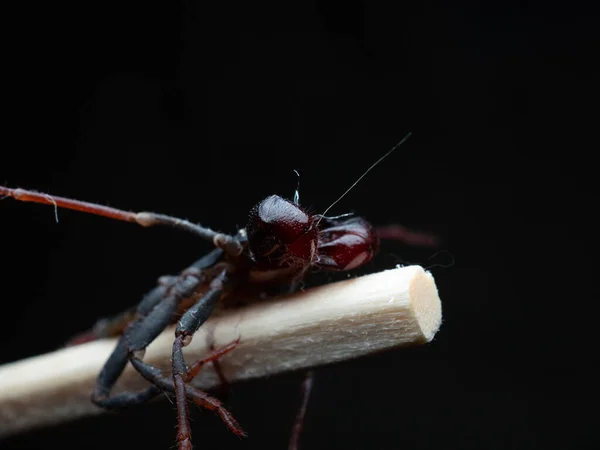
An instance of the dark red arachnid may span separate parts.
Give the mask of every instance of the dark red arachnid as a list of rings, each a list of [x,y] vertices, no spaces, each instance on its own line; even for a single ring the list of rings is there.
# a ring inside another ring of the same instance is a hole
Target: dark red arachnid
[[[92,402],[106,409],[116,409],[143,403],[163,393],[174,398],[177,406],[178,422],[177,444],[179,450],[192,450],[187,401],[216,412],[233,433],[243,437],[244,432],[220,401],[189,384],[205,363],[212,362],[225,383],[218,367],[218,358],[236,347],[237,342],[217,350],[202,360],[190,363],[185,362],[182,348],[189,344],[198,328],[208,319],[218,302],[250,293],[265,294],[272,285],[287,286],[289,291],[294,290],[309,270],[324,271],[345,271],[354,269],[370,261],[379,250],[379,236],[403,241],[413,245],[435,245],[435,237],[421,233],[416,233],[396,225],[376,230],[364,219],[347,215],[332,217],[310,214],[299,206],[297,191],[293,202],[273,194],[260,202],[250,212],[247,227],[232,235],[217,232],[182,219],[150,212],[131,212],[96,204],[31,191],[0,186],[0,197],[8,196],[21,201],[39,203],[93,214],[145,226],[169,226],[189,232],[212,243],[215,248],[176,275],[160,277],[157,286],[145,295],[137,306],[113,318],[100,320],[91,331],[77,337],[70,343],[75,344],[103,337],[120,336],[117,345],[99,374],[92,395]],[[143,351],[168,325],[176,323],[172,353],[172,370],[167,374],[143,361]],[[129,362],[150,384],[142,391],[112,393],[112,389]],[[380,161],[403,142],[405,138],[365,172],[363,176]],[[299,426],[291,442],[297,442]]]
[[[367,221],[359,217],[311,215],[299,206],[297,192],[293,202],[272,194],[251,209],[247,226],[233,235],[223,234],[178,218],[150,212],[130,212],[100,205],[21,189],[13,189],[0,186],[0,196],[7,196],[21,201],[40,203],[79,211],[137,224],[145,227],[163,225],[185,230],[213,243],[216,248],[183,270],[177,275],[161,277],[157,286],[143,297],[138,305],[116,317],[99,321],[91,331],[75,338],[73,344],[104,337],[119,336],[118,344],[98,375],[92,397],[94,404],[107,409],[117,409],[145,402],[164,392],[176,400],[178,415],[178,450],[192,449],[187,404],[188,400],[216,412],[235,435],[243,436],[244,432],[231,415],[217,399],[189,384],[204,364],[211,360],[218,370],[218,358],[235,348],[236,342],[216,351],[203,360],[189,364],[184,361],[182,348],[189,344],[198,328],[206,321],[219,301],[249,292],[267,293],[267,286],[282,285],[294,290],[309,270],[342,271],[353,269],[371,260],[378,250],[379,242],[376,232]],[[172,372],[165,373],[143,361],[143,351],[169,324],[177,323],[172,353]],[[112,389],[128,362],[150,383],[143,391],[112,393]]]

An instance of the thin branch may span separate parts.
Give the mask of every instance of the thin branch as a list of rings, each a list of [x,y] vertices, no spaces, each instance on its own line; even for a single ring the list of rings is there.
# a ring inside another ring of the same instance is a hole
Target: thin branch
[[[225,312],[212,318],[202,326],[184,353],[189,363],[209,353],[211,340],[216,347],[225,346],[240,337],[240,345],[219,360],[225,377],[232,382],[332,363],[395,347],[431,342],[441,323],[441,305],[432,275],[419,266],[409,266],[317,287],[304,292]],[[40,426],[45,426],[99,413],[103,411],[91,403],[90,397],[96,376],[115,345],[115,340],[100,340],[0,366],[0,437]],[[174,330],[168,329],[148,347],[144,360],[168,371]],[[131,367],[127,367],[114,392],[145,387],[148,383]],[[194,385],[206,389],[218,385],[218,377],[210,364],[194,379]]]

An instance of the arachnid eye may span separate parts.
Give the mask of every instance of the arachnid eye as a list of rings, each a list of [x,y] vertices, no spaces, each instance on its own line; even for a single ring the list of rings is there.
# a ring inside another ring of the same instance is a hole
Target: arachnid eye
[[[264,260],[271,261],[287,257],[300,259],[309,263],[313,260],[317,239],[317,228],[314,224],[313,218],[294,203],[279,196],[272,195],[259,203],[251,210],[247,227],[249,249],[254,260],[258,262]]]

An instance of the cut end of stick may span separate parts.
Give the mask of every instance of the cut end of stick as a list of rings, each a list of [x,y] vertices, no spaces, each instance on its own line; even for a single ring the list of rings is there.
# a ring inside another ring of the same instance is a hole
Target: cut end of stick
[[[211,318],[196,333],[190,345],[184,349],[185,358],[190,363],[207,355],[211,347],[219,348],[240,338],[238,346],[219,360],[225,377],[232,382],[314,367],[397,347],[426,343],[432,340],[441,323],[441,304],[432,275],[419,266],[408,266],[329,284],[291,295],[233,310]],[[116,344],[116,340],[102,340],[63,349],[47,354],[0,366],[0,437],[39,426],[48,425],[103,412],[89,401],[96,376]],[[148,347],[144,360],[169,373],[171,362],[171,352],[174,335],[171,327],[163,333]],[[146,388],[147,383],[129,364],[113,392]],[[194,385],[204,389],[218,386],[218,377],[210,365],[193,380]]]
[[[412,280],[411,290],[409,295],[416,320],[420,327],[425,342],[430,342],[437,332],[441,324],[442,314],[441,303],[439,299],[437,289],[432,274],[422,270],[417,272]]]

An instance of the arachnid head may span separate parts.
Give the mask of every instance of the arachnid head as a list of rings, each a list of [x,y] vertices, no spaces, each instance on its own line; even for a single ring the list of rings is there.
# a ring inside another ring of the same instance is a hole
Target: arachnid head
[[[247,227],[248,244],[251,258],[262,267],[275,269],[280,267],[311,264],[316,256],[318,237],[318,229],[312,216],[303,211],[298,205],[277,195],[272,195],[261,201],[251,210]]]

